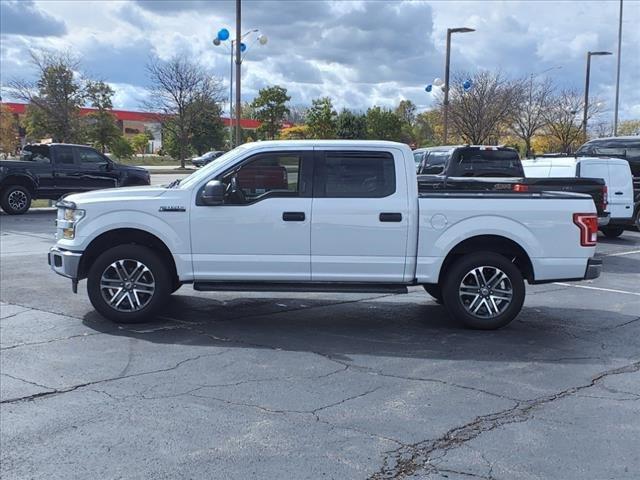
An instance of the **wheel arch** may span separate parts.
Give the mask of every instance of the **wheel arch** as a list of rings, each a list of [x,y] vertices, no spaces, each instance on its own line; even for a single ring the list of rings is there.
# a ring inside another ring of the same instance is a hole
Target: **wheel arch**
[[[174,285],[179,285],[179,279],[176,264],[171,251],[163,241],[155,235],[144,230],[132,228],[119,228],[104,232],[91,241],[84,251],[80,261],[78,273],[78,279],[86,278],[86,277],[91,266],[98,256],[108,249],[120,245],[133,244],[145,246],[151,249],[163,259],[166,263],[173,279]]]
[[[484,251],[490,252],[502,255],[510,259],[520,271],[525,279],[532,283],[535,279],[534,270],[529,254],[516,242],[506,237],[498,235],[479,235],[463,240],[453,247],[446,256],[441,266],[437,283],[441,284],[443,277],[449,266],[459,258],[466,254]]]
[[[13,174],[6,177],[0,182],[0,191],[2,191],[9,186],[18,185],[22,186],[28,189],[33,198],[35,195],[37,184],[35,180],[30,177],[26,175],[17,175]]]

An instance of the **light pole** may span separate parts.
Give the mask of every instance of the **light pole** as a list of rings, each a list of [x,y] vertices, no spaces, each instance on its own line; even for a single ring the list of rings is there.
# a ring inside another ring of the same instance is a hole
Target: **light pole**
[[[587,54],[586,75],[585,82],[585,93],[584,97],[583,118],[583,132],[584,142],[588,141],[587,140],[587,130],[588,110],[589,92],[590,76],[590,72],[591,56],[597,56],[612,55],[612,53],[607,51],[598,51],[594,52],[588,51]]]
[[[235,120],[236,128],[234,132],[233,91],[234,79],[234,60],[236,56],[236,48],[237,42],[235,39],[230,41],[230,75],[229,98],[229,119],[230,133],[229,146],[233,149],[234,141],[234,133],[237,137],[240,130],[239,126],[240,122],[238,115],[237,116],[239,103],[236,104],[236,118]],[[261,45],[265,45],[268,40],[266,36],[260,33],[260,29],[251,29],[240,36],[240,65],[244,59],[242,55],[248,48],[246,44],[242,41],[250,35],[256,33],[258,34],[257,37],[251,45],[252,46],[257,42]],[[229,32],[225,27],[218,32],[216,37],[213,41],[214,45],[219,46],[222,42],[227,40],[230,36]],[[236,137],[236,145],[240,144]]]
[[[464,27],[460,27],[458,28],[451,28],[447,29],[446,50],[444,96],[444,114],[443,137],[443,143],[447,145],[448,129],[448,121],[449,99],[449,89],[450,67],[450,53],[451,35],[454,33],[466,33],[475,31],[475,29]]]
[[[622,30],[623,8],[623,0],[620,0],[619,15],[618,41],[617,56],[617,63],[616,86],[615,100],[614,115],[614,136],[617,136],[618,122],[619,91],[620,77],[621,55]]]

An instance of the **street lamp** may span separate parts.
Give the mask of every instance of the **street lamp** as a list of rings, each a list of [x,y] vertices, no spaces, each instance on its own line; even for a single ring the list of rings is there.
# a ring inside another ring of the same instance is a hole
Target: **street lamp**
[[[585,84],[585,92],[583,114],[583,130],[584,142],[588,141],[587,140],[587,130],[588,108],[589,94],[590,72],[591,56],[597,56],[612,55],[612,53],[607,51],[597,51],[593,52],[589,51],[587,53],[586,75]]]
[[[447,145],[448,127],[449,94],[450,61],[450,53],[451,35],[454,33],[463,33],[474,32],[475,29],[464,27],[457,28],[451,28],[447,29],[446,50],[445,76],[444,91],[444,114],[443,137],[443,143]]]
[[[269,41],[265,35],[261,34],[259,29],[251,29],[243,34],[240,38],[241,40],[239,47],[240,54],[239,63],[241,64],[244,59],[249,48],[257,43],[264,45]],[[233,146],[234,129],[233,112],[233,95],[234,73],[234,62],[236,46],[236,40],[231,40],[229,52],[230,54],[230,78],[229,101],[230,137],[229,144],[232,149]],[[229,32],[225,27],[218,32],[216,37],[213,41],[214,46],[218,46],[230,38]],[[236,143],[240,144],[240,137],[239,133],[240,125],[240,119],[237,115],[236,122]],[[249,47],[242,41],[252,34],[258,34]],[[235,109],[238,110],[238,104]]]

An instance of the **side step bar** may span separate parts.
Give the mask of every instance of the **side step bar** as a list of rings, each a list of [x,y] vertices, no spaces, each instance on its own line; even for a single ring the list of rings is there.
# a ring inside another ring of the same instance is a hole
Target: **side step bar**
[[[201,291],[242,291],[265,292],[311,292],[334,293],[375,293],[404,294],[408,293],[407,286],[403,284],[363,283],[354,283],[324,282],[310,283],[250,282],[194,282],[193,286],[194,290]]]

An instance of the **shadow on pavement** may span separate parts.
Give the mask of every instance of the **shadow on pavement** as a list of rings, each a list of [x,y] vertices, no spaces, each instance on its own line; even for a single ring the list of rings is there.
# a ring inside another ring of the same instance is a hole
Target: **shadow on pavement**
[[[161,344],[179,344],[239,348],[262,348],[319,353],[336,359],[349,360],[352,355],[369,355],[406,358],[494,361],[557,361],[561,357],[565,363],[578,362],[601,355],[600,344],[603,338],[615,336],[611,331],[605,332],[601,319],[606,315],[607,322],[613,326],[631,321],[635,317],[607,311],[567,309],[563,308],[527,309],[510,326],[498,331],[476,331],[464,329],[451,321],[443,308],[433,303],[399,304],[382,300],[334,303],[293,299],[237,299],[227,302],[179,295],[168,305],[167,312],[154,322],[116,327],[92,311],[84,317],[84,324],[93,329],[111,335],[124,336]],[[580,319],[580,328],[567,323],[570,318]]]

